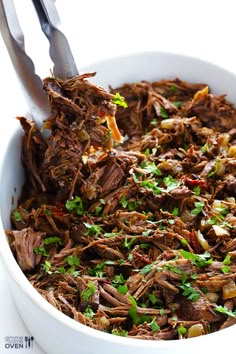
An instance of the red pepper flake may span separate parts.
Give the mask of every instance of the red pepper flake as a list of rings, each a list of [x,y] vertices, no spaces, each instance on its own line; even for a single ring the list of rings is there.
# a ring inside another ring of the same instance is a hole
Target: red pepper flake
[[[191,187],[199,186],[199,187],[203,188],[207,188],[207,184],[205,180],[199,179],[192,179],[188,177],[185,178],[185,183]]]
[[[198,240],[195,232],[190,232],[189,237],[190,235],[190,243],[193,248],[196,254],[197,252],[197,254],[202,252],[200,251],[202,250]]]

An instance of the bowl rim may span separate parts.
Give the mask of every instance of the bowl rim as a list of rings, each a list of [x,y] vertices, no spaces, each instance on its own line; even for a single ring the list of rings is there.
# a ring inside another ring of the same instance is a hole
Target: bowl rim
[[[5,235],[5,231],[2,220],[1,215],[0,216],[0,256],[7,271],[30,301],[35,303],[38,308],[47,313],[50,317],[76,332],[80,332],[88,337],[95,338],[101,341],[119,345],[123,344],[127,347],[134,348],[140,345],[147,350],[150,348],[168,347],[169,348],[177,345],[187,345],[191,342],[200,344],[199,339],[202,345],[211,338],[213,340],[227,332],[232,332],[232,328],[236,329],[236,325],[224,329],[216,332],[201,336],[201,337],[190,338],[186,341],[178,340],[156,341],[151,341],[142,339],[136,340],[119,336],[112,335],[92,328],[82,324],[64,314],[58,310],[45,299],[39,293],[28,280],[20,268],[11,251],[6,237],[2,237]],[[137,58],[141,59],[145,57],[155,56],[164,57],[171,57],[180,60],[187,60],[197,62],[201,65],[208,65],[216,70],[224,72],[229,74],[236,79],[236,75],[233,71],[228,70],[223,67],[204,59],[188,55],[165,51],[141,51],[108,58],[91,64],[87,67],[83,68],[83,72],[89,71],[91,67],[98,65],[106,66],[107,64],[121,60],[127,60],[131,58]],[[20,127],[17,127],[14,132],[11,133],[11,137],[8,142],[3,148],[1,153],[0,170],[0,180],[3,178],[2,173],[2,166],[6,158],[6,153],[8,150],[10,144],[14,137],[14,134],[19,132]],[[0,204],[0,214],[1,214],[2,207]]]

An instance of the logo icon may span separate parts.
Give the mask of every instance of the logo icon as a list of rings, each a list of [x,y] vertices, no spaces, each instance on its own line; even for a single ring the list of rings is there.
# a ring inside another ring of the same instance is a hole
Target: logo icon
[[[32,349],[33,347],[34,336],[5,336],[5,348],[8,349],[21,349],[25,348],[28,349]]]

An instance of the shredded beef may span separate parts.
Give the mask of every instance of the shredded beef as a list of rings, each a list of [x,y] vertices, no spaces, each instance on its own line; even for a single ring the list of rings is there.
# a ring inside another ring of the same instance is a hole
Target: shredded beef
[[[26,174],[26,179],[17,207],[11,214],[13,230],[7,230],[11,248],[19,265],[31,283],[50,304],[75,320],[93,328],[113,334],[150,340],[162,340],[179,339],[210,333],[235,324],[236,310],[236,159],[236,111],[233,105],[227,101],[225,95],[215,96],[205,84],[184,82],[179,79],[148,82],[128,83],[109,92],[89,81],[96,73],[80,75],[64,81],[54,78],[45,78],[44,85],[51,108],[51,115],[44,123],[43,129],[49,130],[49,134],[42,134],[32,122],[23,117],[18,118],[25,133],[22,142],[22,161]]]

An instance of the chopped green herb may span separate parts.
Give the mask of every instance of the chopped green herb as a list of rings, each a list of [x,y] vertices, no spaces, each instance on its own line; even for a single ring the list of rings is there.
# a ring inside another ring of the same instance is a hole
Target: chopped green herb
[[[198,300],[200,298],[200,294],[199,293],[196,289],[192,287],[190,283],[185,283],[181,285],[180,284],[180,288],[183,290],[182,295],[188,298],[189,300],[194,301]]]
[[[181,109],[181,105],[183,104],[183,101],[176,101],[172,103],[174,104],[174,106],[179,109],[180,107]]]
[[[169,87],[171,88],[169,89],[171,93],[175,93],[177,88],[175,87],[177,86],[173,85]]]
[[[218,167],[220,160],[219,158],[216,158],[214,169],[207,175],[207,177],[211,177],[216,174],[216,173],[218,169]]]
[[[198,267],[202,267],[207,266],[211,264],[212,264],[212,258],[211,260],[210,255],[208,252],[204,252],[204,254],[195,254],[182,249],[180,252],[182,256],[183,257],[190,260],[192,264]]]
[[[157,125],[158,122],[156,118],[152,119],[153,120],[149,123],[152,125]]]
[[[162,174],[162,173],[159,168],[158,168],[154,162],[149,162],[147,165],[146,162],[143,168],[146,172],[151,173],[157,176],[161,176]]]
[[[126,282],[125,281],[124,277],[122,273],[118,274],[120,275],[115,275],[112,280],[112,282],[113,286],[117,287],[118,285],[122,285]]]
[[[180,325],[177,329],[179,335],[183,335],[187,333],[187,329],[182,325]]]
[[[121,336],[125,336],[124,337],[128,335],[128,331],[124,330],[125,329],[122,330],[114,329],[112,332],[113,335]]]
[[[89,281],[86,289],[82,291],[81,296],[84,301],[88,301],[91,296],[96,292],[96,287],[94,283],[90,281],[90,283]]]
[[[208,152],[209,152],[210,146],[207,142],[201,147],[201,152],[204,154]]]
[[[230,271],[230,267],[226,265],[224,265],[221,269],[221,271],[225,274],[229,272]]]
[[[113,237],[120,235],[123,231],[124,230],[119,230],[121,231],[115,232],[104,233],[103,236],[108,238]]]
[[[197,215],[202,212],[204,205],[204,201],[198,201],[200,202],[195,202],[194,205],[195,207],[191,212],[192,215]]]
[[[124,108],[127,108],[128,106],[127,102],[125,100],[120,94],[120,93],[117,92],[114,96],[112,100],[113,103]]]
[[[87,222],[83,222],[83,223],[87,229],[87,231],[83,234],[86,235],[95,235],[96,238],[102,231],[101,227],[97,225],[88,223]]]
[[[132,237],[128,242],[128,238],[126,236],[125,238],[125,242],[124,240],[123,246],[129,250],[130,251],[133,244],[136,240],[137,237]]]
[[[13,213],[14,220],[17,222],[20,222],[22,220],[22,216],[19,210],[16,209]]]
[[[168,118],[169,116],[165,108],[161,106],[160,109],[160,114],[162,118]]]
[[[44,246],[40,246],[42,247],[38,247],[34,248],[34,250],[35,254],[40,255],[47,257],[49,256],[49,254],[46,250]]]
[[[184,246],[188,245],[187,244],[187,243],[186,239],[182,238],[181,240],[181,244]]]
[[[65,258],[65,259],[68,264],[73,267],[78,266],[80,266],[80,260],[77,256],[71,255],[70,255]]]
[[[193,191],[197,197],[198,196],[201,194],[201,190],[200,186],[194,186]]]
[[[161,328],[160,327],[157,323],[156,321],[156,317],[154,317],[150,323],[147,324],[151,327],[151,328],[153,332],[157,331]]]
[[[52,214],[51,210],[49,209],[45,209],[44,212],[46,215],[51,216]]]
[[[230,265],[231,261],[231,256],[228,254],[227,254],[224,259],[223,262],[224,265]]]
[[[159,301],[157,297],[155,297],[157,296],[151,293],[147,295],[149,296],[148,297],[152,304],[153,305],[159,304],[158,303]]]
[[[55,272],[55,273],[66,274],[66,269],[63,267],[58,267],[56,271]]]
[[[179,215],[179,208],[178,207],[174,207],[173,212],[172,210],[172,215],[177,216]]]
[[[45,261],[45,263],[41,265],[42,269],[49,274],[52,274],[51,268],[52,266],[50,262],[51,261]]]
[[[224,314],[229,316],[234,317],[236,318],[236,311],[229,310],[226,306],[218,305],[220,306],[216,306],[215,309],[217,311]]]
[[[94,311],[93,310],[90,305],[88,305],[83,313],[85,316],[91,320],[95,315]]]
[[[57,236],[52,236],[44,239],[44,244],[46,245],[53,244],[57,244],[61,245],[62,243],[61,238]]]
[[[152,264],[148,264],[141,269],[140,274],[145,275],[149,273],[152,269],[153,268],[153,264],[151,263]]]
[[[149,230],[145,231],[142,232],[143,237],[144,236],[148,236],[152,231],[150,228]]]
[[[117,291],[121,294],[126,294],[128,290],[128,286],[126,285],[120,285],[117,287]]]
[[[141,182],[140,185],[142,187],[146,187],[152,190],[154,194],[159,194],[157,195],[161,194],[161,193],[163,189],[163,188],[158,187],[156,182],[154,183],[151,182],[147,180],[145,180]]]
[[[126,208],[128,204],[128,202],[126,198],[126,196],[124,193],[121,198],[119,203],[121,204],[123,208]]]
[[[168,188],[165,190],[167,193],[179,187],[181,183],[182,182],[178,181],[175,179],[170,175],[166,177],[163,179],[164,185]]]
[[[84,208],[83,202],[81,198],[79,196],[75,196],[73,199],[69,200],[67,200],[65,205],[67,210],[71,212],[74,211],[79,215],[83,215],[85,213]]]

